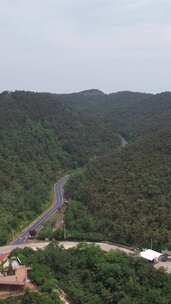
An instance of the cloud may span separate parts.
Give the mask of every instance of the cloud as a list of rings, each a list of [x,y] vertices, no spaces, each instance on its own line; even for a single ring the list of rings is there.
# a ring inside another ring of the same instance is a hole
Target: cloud
[[[91,87],[98,87],[105,90],[122,90],[126,89],[139,90],[137,89],[154,91],[169,89],[169,79],[170,71],[169,66],[171,59],[171,21],[170,16],[171,4],[170,0],[43,0],[1,0],[0,23],[1,52],[0,63],[0,90],[20,88],[40,90],[63,91],[69,91]],[[132,68],[133,76],[130,80],[130,72]],[[144,72],[148,70],[148,75]]]

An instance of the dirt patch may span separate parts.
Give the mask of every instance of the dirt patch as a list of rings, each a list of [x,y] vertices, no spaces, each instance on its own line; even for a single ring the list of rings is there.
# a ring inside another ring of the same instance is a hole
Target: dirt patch
[[[64,304],[70,304],[70,303],[67,298],[67,295],[63,292],[65,291],[60,290],[59,295],[60,300],[63,301]]]

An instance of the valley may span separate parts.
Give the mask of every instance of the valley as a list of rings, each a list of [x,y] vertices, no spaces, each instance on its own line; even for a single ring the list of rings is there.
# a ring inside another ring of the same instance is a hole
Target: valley
[[[18,91],[9,93],[5,92],[0,94],[0,167],[1,171],[0,182],[0,245],[11,244],[6,247],[0,247],[0,251],[9,250],[25,264],[32,268],[31,279],[38,289],[40,294],[26,293],[21,299],[17,298],[18,303],[24,303],[38,301],[53,303],[59,303],[57,287],[64,291],[71,303],[113,303],[113,288],[118,303],[139,303],[139,294],[145,303],[169,303],[170,275],[161,270],[157,270],[137,257],[129,257],[124,251],[133,248],[151,248],[160,251],[171,249],[171,223],[170,219],[171,209],[170,201],[171,193],[171,94],[167,92],[158,95],[126,92],[106,94],[96,89],[70,94],[55,94]],[[55,229],[49,223],[50,217],[60,210],[64,201],[64,191],[67,201],[62,228]],[[31,231],[40,230],[45,223],[45,230],[41,229],[40,240],[36,243],[29,240]],[[45,250],[32,251],[37,246]],[[149,288],[151,274],[154,279]],[[121,294],[118,288],[118,281],[122,290]],[[12,298],[4,302],[11,304]],[[95,283],[94,276],[100,285]],[[132,288],[137,291],[132,294]],[[55,202],[53,199],[55,191]]]

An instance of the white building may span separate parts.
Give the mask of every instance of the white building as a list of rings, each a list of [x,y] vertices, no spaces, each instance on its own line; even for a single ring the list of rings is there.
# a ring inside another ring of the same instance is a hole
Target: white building
[[[150,262],[154,263],[158,263],[158,262],[163,259],[161,258],[165,256],[163,254],[153,250],[149,249],[146,249],[141,252],[140,253],[140,257],[141,257],[149,261]]]

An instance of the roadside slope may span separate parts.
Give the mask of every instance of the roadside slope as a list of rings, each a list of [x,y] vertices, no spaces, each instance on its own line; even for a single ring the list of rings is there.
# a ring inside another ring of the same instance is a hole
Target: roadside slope
[[[170,202],[171,196],[171,130],[164,130],[151,137],[147,137],[121,149],[117,152],[107,155],[89,163],[85,170],[71,178],[66,189],[74,202],[69,206],[65,217],[67,232],[67,236],[71,238],[99,240],[109,240],[129,244],[134,244],[142,246],[150,246],[151,238],[153,241],[153,246],[156,247],[169,243],[171,239],[171,206]]]

